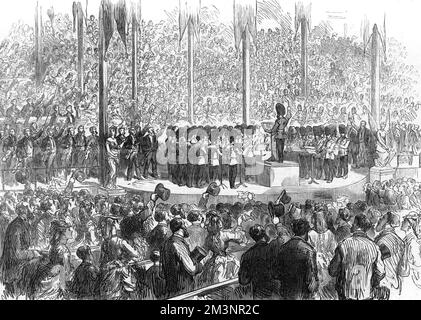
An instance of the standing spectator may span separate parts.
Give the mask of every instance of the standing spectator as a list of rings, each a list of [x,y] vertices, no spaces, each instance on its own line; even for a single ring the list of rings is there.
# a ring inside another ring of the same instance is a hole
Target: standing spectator
[[[273,269],[274,278],[280,281],[280,295],[283,299],[298,300],[312,299],[317,291],[319,286],[319,282],[316,259],[316,251],[308,242],[308,233],[310,229],[308,221],[303,219],[293,220],[292,229],[294,236],[288,242],[281,246],[279,252],[274,256],[269,258],[274,260]]]
[[[352,236],[340,242],[335,251],[335,255],[329,265],[329,273],[332,277],[336,277],[336,289],[340,300],[372,300],[373,296],[374,286],[378,285],[385,275],[385,269],[384,264],[381,258],[381,253],[379,247],[371,240],[367,237],[366,232],[371,226],[367,218],[362,214],[358,214],[354,219],[352,230],[353,232]]]

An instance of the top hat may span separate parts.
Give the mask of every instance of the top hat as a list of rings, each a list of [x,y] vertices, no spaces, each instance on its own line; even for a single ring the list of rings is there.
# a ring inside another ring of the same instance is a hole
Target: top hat
[[[158,198],[159,198],[164,201],[166,201],[170,198],[171,192],[169,189],[165,188],[163,184],[161,183],[159,183],[155,188],[155,189],[154,193],[157,194]]]
[[[268,204],[268,210],[269,214],[272,218],[273,219],[275,217],[282,217],[285,213],[285,208],[284,204],[280,203],[276,204],[271,201]]]
[[[307,126],[306,128],[306,132],[307,136],[308,134],[312,134],[313,132],[313,127],[309,126]]]
[[[212,182],[208,187],[206,191],[206,193],[207,193],[215,197],[216,196],[218,196],[221,190],[221,189],[217,184],[216,182]]]
[[[299,132],[300,132],[300,136],[302,137],[306,135],[307,134],[306,127],[300,127]]]
[[[283,104],[279,103],[277,103],[275,107],[277,114],[277,115],[284,116],[286,112],[285,107]]]
[[[330,129],[327,125],[324,129],[325,136],[326,135],[330,135],[331,131],[330,133]]]
[[[285,204],[289,204],[291,201],[291,197],[287,194],[286,190],[283,190],[278,198],[275,203],[278,204],[280,203]]]
[[[344,124],[340,124],[339,127],[339,133],[341,134],[345,134],[346,132],[346,126]]]

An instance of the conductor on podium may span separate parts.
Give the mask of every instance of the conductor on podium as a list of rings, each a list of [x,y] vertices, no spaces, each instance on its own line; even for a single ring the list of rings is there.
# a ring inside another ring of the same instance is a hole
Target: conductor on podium
[[[288,114],[286,114],[286,110],[284,105],[278,102],[275,107],[277,114],[277,118],[273,127],[271,131],[266,131],[274,137],[276,145],[276,151],[278,158],[278,163],[283,163],[284,157],[284,151],[286,135],[286,127],[288,126],[291,116],[290,110],[288,110]]]

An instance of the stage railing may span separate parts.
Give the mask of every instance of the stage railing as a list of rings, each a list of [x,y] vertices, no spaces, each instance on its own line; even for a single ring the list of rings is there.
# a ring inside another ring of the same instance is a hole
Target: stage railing
[[[41,172],[47,173],[46,172],[48,169],[45,167],[32,167],[28,168],[1,169],[1,177],[2,181],[1,184],[2,188],[1,191],[7,191],[6,186],[5,180],[6,176],[6,173],[10,173],[14,174],[16,172],[20,170],[30,170],[34,173]],[[101,167],[98,165],[96,166],[84,166],[76,167],[78,166],[66,167],[54,167],[49,170],[55,171],[66,170],[64,171],[81,170],[87,170],[98,169]],[[32,181],[35,185],[35,189],[36,188],[39,181],[37,181],[36,176],[35,178],[31,178],[31,183]],[[9,190],[16,191],[24,191],[24,189],[11,189]],[[70,175],[65,174],[65,179],[66,181],[69,176]],[[54,178],[58,178],[57,177],[53,175]]]
[[[212,285],[187,293],[168,299],[171,300],[191,300],[197,297],[202,297],[206,295],[220,291],[228,287],[235,287],[239,285],[238,281],[238,277],[233,279],[229,280],[216,284]]]

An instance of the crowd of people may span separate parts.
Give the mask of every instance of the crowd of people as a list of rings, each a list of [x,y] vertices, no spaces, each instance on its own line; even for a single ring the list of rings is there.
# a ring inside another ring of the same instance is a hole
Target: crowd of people
[[[309,38],[309,93],[306,99],[302,98],[300,47],[299,37],[294,36],[293,30],[285,27],[259,31],[255,44],[256,50],[252,50],[252,99],[251,118],[258,122],[271,117],[274,103],[288,98],[294,101],[293,112],[301,105],[308,111],[308,117],[297,120],[300,126],[313,125],[314,110],[323,115],[318,121],[325,125],[335,124],[341,109],[345,108],[349,112],[354,106],[360,117],[367,118],[367,110],[363,107],[369,105],[369,66],[362,45],[356,38],[340,37],[322,24],[313,28]],[[79,87],[76,74],[77,44],[70,16],[57,13],[53,19],[45,21],[42,53],[44,68],[42,88],[36,88],[34,79],[25,76],[33,73],[32,56],[33,27],[17,22],[0,46],[1,84],[4,91],[2,114],[10,121],[16,121],[14,108],[6,112],[11,105],[36,118],[52,114],[55,107],[62,113],[70,105],[80,111],[83,120],[92,125],[97,124],[98,96],[98,19],[92,15],[86,20],[83,93]],[[110,118],[117,122],[138,121],[146,125],[155,124],[163,128],[186,118],[186,92],[187,88],[185,44],[178,41],[178,27],[170,17],[158,23],[142,22],[142,36],[139,41],[138,86],[139,98],[135,101],[130,100],[131,84],[131,62],[126,53],[131,47],[130,27],[128,31],[126,48],[117,35],[112,39],[107,55]],[[217,14],[212,13],[213,19],[205,19],[199,29],[201,37],[195,55],[195,116],[198,124],[206,124],[234,123],[241,113],[240,59],[232,44],[229,27],[219,22]],[[385,115],[389,110],[393,120],[408,125],[416,123],[419,104],[413,94],[416,83],[416,70],[406,64],[404,48],[395,39],[390,39],[388,55],[383,67],[381,104]],[[207,10],[212,8],[203,8],[203,16]]]
[[[217,199],[220,189],[215,183],[210,184],[198,204],[168,203],[171,192],[162,185],[157,185],[154,193],[145,202],[141,196],[131,195],[110,198],[100,195],[94,196],[87,190],[74,191],[71,187],[61,191],[27,189],[24,193],[8,192],[3,198],[0,208],[0,272],[4,298],[15,298],[21,296],[31,299],[163,299],[238,277],[239,285],[230,289],[229,297],[263,299],[382,299],[397,298],[406,287],[419,288],[420,245],[418,240],[420,228],[419,220],[420,184],[408,179],[385,182],[383,198],[373,195],[373,188],[367,188],[367,200],[351,203],[344,197],[332,202],[308,200],[302,204],[294,202],[284,191],[275,202],[267,204],[248,199],[231,204],[226,203],[208,204],[211,198]],[[411,186],[412,194],[404,215],[399,201],[389,200],[402,197],[399,187],[405,184]]]

